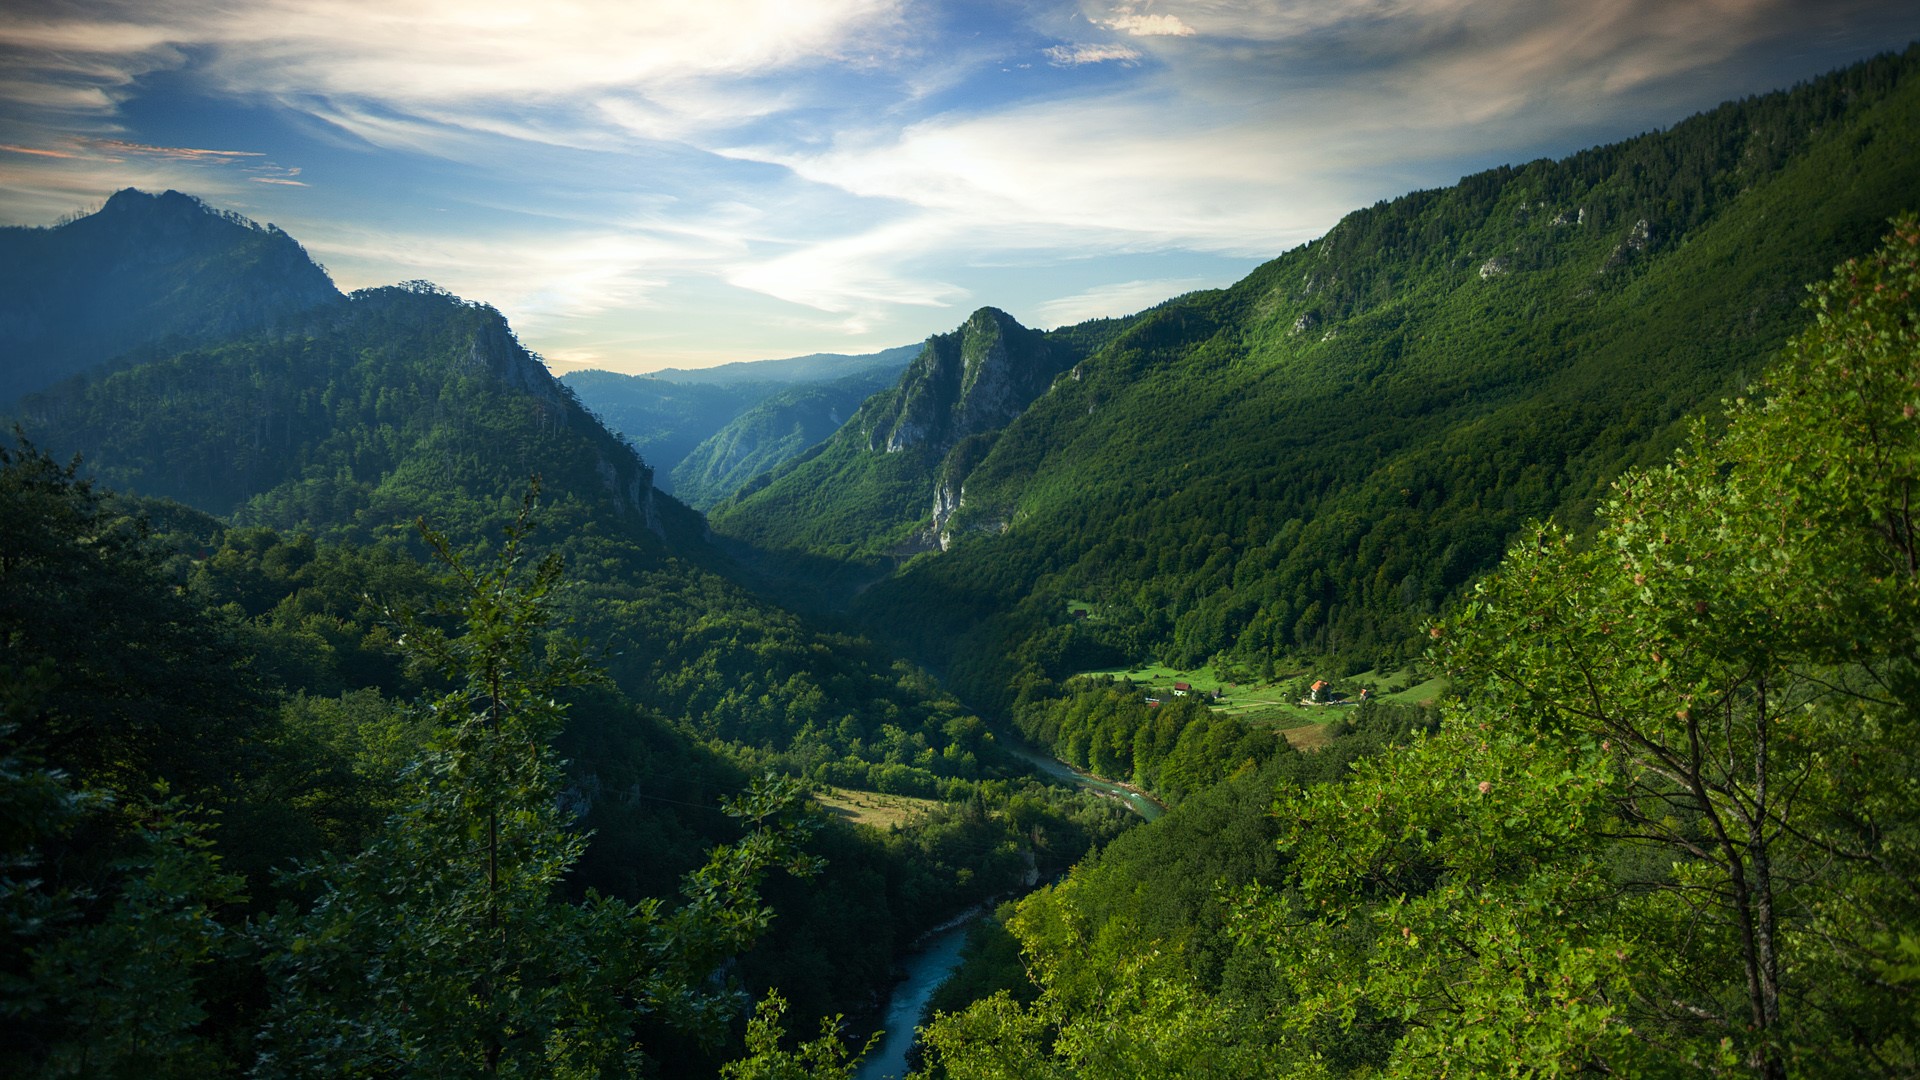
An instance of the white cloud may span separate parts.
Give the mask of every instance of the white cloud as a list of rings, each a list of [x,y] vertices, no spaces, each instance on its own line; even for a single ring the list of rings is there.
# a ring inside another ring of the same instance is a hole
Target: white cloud
[[[1109,251],[1169,246],[1240,255],[1274,251],[1329,224],[1329,209],[1349,206],[1347,194],[1330,199],[1300,187],[1329,172],[1318,141],[1298,136],[1278,140],[1262,118],[1166,108],[1151,89],[1101,100],[1045,103],[978,118],[942,118],[917,124],[887,138],[851,139],[814,155],[771,149],[736,151],[787,166],[804,178],[858,195],[952,216],[954,237],[985,236],[1028,250],[1068,243]]]
[[[1206,286],[1209,282],[1196,278],[1163,278],[1120,282],[1100,286],[1074,295],[1044,301],[1032,309],[1031,318],[1022,318],[1023,322],[1036,327],[1049,328],[1075,324],[1092,319],[1129,315],[1181,294]]]
[[[1169,14],[1138,14],[1127,12],[1115,14],[1112,18],[1103,21],[1103,25],[1135,36],[1146,37],[1171,36],[1192,36],[1197,32],[1177,16]]]
[[[895,26],[896,0],[712,0],[686,5],[601,0],[537,7],[513,0],[268,0],[238,6],[209,5],[199,0],[121,0],[95,6],[113,11],[113,17],[10,19],[0,23],[0,43],[23,49],[100,55],[132,55],[183,43],[231,47],[215,67],[253,89],[295,93],[342,93],[409,101],[570,93],[581,89],[696,76],[751,74],[829,59],[859,59],[863,49],[880,48]]]
[[[87,140],[93,145],[112,153],[149,155],[191,162],[202,162],[220,164],[229,164],[244,159],[265,157],[262,152],[254,151],[183,147],[157,146],[116,139]]]
[[[1053,65],[1065,67],[1116,61],[1127,63],[1137,62],[1142,56],[1137,50],[1118,44],[1078,44],[1069,46],[1054,46],[1043,50]]]
[[[200,0],[96,0],[91,4],[48,6],[47,14],[0,17],[0,56],[9,56],[13,88],[0,84],[0,100],[21,103],[26,94],[47,95],[46,86],[87,87],[108,93],[79,103],[110,108],[117,91],[145,72],[193,64],[198,77],[235,94],[277,97],[337,111],[350,122],[382,113],[428,113],[468,126],[499,119],[493,107],[555,101],[576,108],[594,94],[645,89],[660,98],[697,96],[689,84],[762,79],[785,72],[835,65],[856,69],[902,50],[901,0],[706,0],[696,5],[590,0],[532,7],[520,0],[262,0],[240,5],[213,5]]]
[[[320,261],[326,263],[341,288],[348,290],[413,279],[429,279],[457,294],[499,307],[522,333],[541,333],[573,319],[648,308],[675,277],[704,266],[712,273],[714,254],[703,246],[615,229],[532,234],[467,236],[420,232],[406,233],[294,221],[286,225]]]
[[[966,290],[947,282],[913,274],[903,268],[915,253],[947,249],[954,243],[956,223],[924,215],[851,235],[805,244],[783,255],[736,265],[726,276],[732,285],[829,313],[850,314],[888,305],[947,307],[966,299]]]
[[[72,64],[71,55],[134,54],[155,50],[176,39],[167,18],[148,20],[133,18],[122,20],[87,18],[33,18],[18,13],[0,18],[0,43],[23,50],[43,51],[56,65]]]

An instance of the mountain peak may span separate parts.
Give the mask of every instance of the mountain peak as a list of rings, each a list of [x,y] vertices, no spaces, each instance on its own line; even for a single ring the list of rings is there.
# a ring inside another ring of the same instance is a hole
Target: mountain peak
[[[965,436],[1004,426],[1047,387],[1056,373],[1043,335],[1025,327],[997,308],[981,307],[953,332],[932,336],[903,375],[896,394],[869,417],[868,446],[890,452],[919,449],[936,458]]]
[[[226,238],[244,233],[282,235],[278,229],[261,225],[241,214],[216,208],[197,197],[171,189],[155,194],[130,187],[114,192],[96,213],[69,223],[61,229],[92,233],[115,233],[128,241],[143,240],[153,231],[172,236],[195,236],[210,244],[228,243]]]
[[[0,402],[49,386],[72,374],[96,368],[128,351],[167,340],[181,345],[247,332],[341,297],[326,274],[288,234],[170,189],[157,195],[130,188],[115,192],[98,211],[54,228],[0,228],[0,352],[9,362],[0,368]]]
[[[118,215],[168,209],[172,211],[193,210],[211,213],[210,209],[198,198],[170,189],[156,195],[129,186],[112,194],[98,213],[102,215]]]

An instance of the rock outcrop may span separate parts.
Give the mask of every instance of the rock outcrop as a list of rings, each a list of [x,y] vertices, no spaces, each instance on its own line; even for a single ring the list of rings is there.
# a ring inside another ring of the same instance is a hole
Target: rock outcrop
[[[903,375],[895,393],[871,400],[856,419],[866,433],[868,449],[890,453],[916,452],[936,461],[965,437],[1002,428],[1041,395],[1066,365],[1056,362],[1041,332],[1029,330],[998,309],[981,308],[955,331],[931,338]]]

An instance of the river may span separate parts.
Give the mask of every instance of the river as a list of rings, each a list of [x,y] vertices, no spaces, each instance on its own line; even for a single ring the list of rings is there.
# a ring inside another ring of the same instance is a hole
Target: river
[[[1001,745],[1015,756],[1030,763],[1046,774],[1113,797],[1121,801],[1147,822],[1155,820],[1165,812],[1165,807],[1157,801],[1133,788],[1102,779],[1076,769],[1057,759],[1006,740]]]
[[[885,1034],[881,1045],[864,1058],[856,1073],[856,1080],[898,1080],[908,1074],[907,1055],[915,1039],[917,1022],[935,990],[959,964],[960,953],[973,919],[937,932],[901,961],[908,975],[892,989],[883,1025]],[[1014,754],[1049,775],[1097,791],[1120,800],[1144,820],[1151,821],[1164,814],[1164,806],[1133,789],[1083,773],[1054,758],[1018,746],[1010,741],[1002,744]]]
[[[956,967],[972,921],[968,921],[938,932],[921,947],[902,961],[908,976],[893,988],[884,1020],[885,1035],[880,1046],[864,1058],[856,1073],[856,1080],[896,1080],[907,1075],[907,1055],[916,1036],[916,1026],[927,1003],[936,989]]]

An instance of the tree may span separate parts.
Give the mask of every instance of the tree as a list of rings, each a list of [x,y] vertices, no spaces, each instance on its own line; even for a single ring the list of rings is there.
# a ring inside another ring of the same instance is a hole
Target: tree
[[[686,878],[681,905],[671,910],[656,900],[630,904],[591,894],[578,904],[560,898],[564,876],[585,846],[563,808],[563,774],[550,745],[565,719],[557,694],[594,677],[577,645],[546,633],[562,567],[552,556],[527,566],[532,492],[497,557],[475,569],[440,534],[421,528],[448,571],[457,602],[447,608],[460,633],[449,636],[422,619],[406,619],[403,643],[418,661],[454,686],[423,706],[439,730],[432,750],[411,768],[411,801],[362,854],[320,862],[301,875],[319,894],[308,911],[277,916],[265,929],[276,992],[263,1038],[258,1075],[609,1076],[638,1074],[645,1062],[636,1026],[645,1018],[708,1033],[735,1010],[739,997],[711,979],[723,960],[753,940],[772,917],[754,890],[775,865],[803,874],[814,866],[796,847],[807,826],[797,813],[800,790],[792,782],[764,782],[726,808],[750,827],[742,841],[716,849],[706,865]]]
[[[40,680],[36,694],[15,703],[16,740],[25,753],[58,766],[81,788],[138,798],[163,780],[178,794],[215,806],[230,805],[248,773],[258,768],[263,736],[272,718],[245,656],[227,628],[180,593],[167,573],[143,522],[123,515],[78,474],[77,462],[62,465],[16,434],[13,445],[0,447],[0,659]]]
[[[880,1034],[873,1035],[859,1053],[850,1053],[838,1033],[841,1017],[822,1018],[820,1037],[789,1051],[780,1046],[785,1033],[780,1021],[788,1005],[777,992],[768,994],[756,1007],[755,1015],[748,1021],[746,1039],[747,1057],[722,1065],[721,1080],[851,1080],[860,1058],[880,1040]]]
[[[1621,478],[1590,539],[1548,526],[1531,530],[1455,618],[1432,629],[1436,657],[1474,690],[1437,735],[1362,766],[1352,784],[1281,800],[1293,889],[1246,898],[1243,933],[1265,939],[1293,994],[1291,1026],[1374,1031],[1388,1040],[1376,1062],[1391,1075],[1429,1075],[1438,1070],[1654,1074],[1736,1070],[1767,1078],[1810,1072],[1906,1074],[1920,1066],[1920,1027],[1910,961],[1920,925],[1920,772],[1911,755],[1920,703],[1920,554],[1912,508],[1920,467],[1920,226],[1908,216],[1874,256],[1848,263],[1813,295],[1816,321],[1749,398],[1733,403],[1722,435],[1701,424],[1672,464]]]
[[[17,436],[13,446],[0,445],[0,1017],[9,1035],[0,1051],[0,1071],[10,1075],[138,1077],[203,1076],[224,1066],[228,1056],[204,1030],[210,1011],[205,978],[209,965],[243,952],[244,937],[223,920],[243,889],[213,850],[210,805],[234,805],[240,773],[259,762],[267,719],[244,658],[214,621],[178,595],[143,524],[119,514],[76,473]]]
[[[210,827],[161,785],[146,799],[117,800],[108,794],[77,787],[60,771],[31,763],[16,751],[11,716],[35,712],[50,680],[43,670],[22,670],[0,662],[0,1014],[10,1033],[0,1051],[0,1072],[48,1077],[199,1077],[218,1071],[228,1063],[220,1047],[197,1030],[209,1016],[200,985],[208,964],[243,952],[244,936],[220,919],[223,909],[241,900],[239,877],[224,872],[206,835]]]
[[[1181,946],[1165,941],[1141,950],[1142,927],[1122,918],[1092,930],[1080,893],[1086,882],[1079,870],[1064,883],[1043,889],[1022,902],[1009,928],[1020,941],[1029,976],[1040,990],[1035,1001],[1024,1005],[1003,989],[955,1014],[940,1014],[922,1031],[932,1074],[963,1080],[1038,1080],[1051,1077],[1109,1080],[1140,1077],[1229,1077],[1259,1075],[1273,1067],[1273,1053],[1260,1036],[1257,1017],[1201,987],[1187,969]]]

